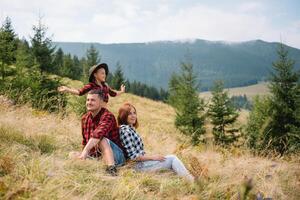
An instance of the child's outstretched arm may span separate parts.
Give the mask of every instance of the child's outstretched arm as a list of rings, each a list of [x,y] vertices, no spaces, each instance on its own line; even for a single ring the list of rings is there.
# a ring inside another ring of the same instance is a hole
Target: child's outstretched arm
[[[58,91],[62,93],[69,93],[75,95],[79,95],[79,90],[72,88],[70,88],[66,86],[61,86],[57,88]]]
[[[124,84],[122,84],[120,88],[120,91],[117,91],[117,96],[122,94],[126,92],[125,91],[126,88]]]
[[[115,90],[111,88],[107,85],[109,89],[109,95],[113,97],[118,96],[124,93],[125,93],[125,86],[126,85],[122,84],[120,90],[120,91]]]
[[[124,93],[125,93],[125,88],[126,88],[124,84],[122,84],[120,88],[120,91],[116,91],[117,95],[118,96]]]

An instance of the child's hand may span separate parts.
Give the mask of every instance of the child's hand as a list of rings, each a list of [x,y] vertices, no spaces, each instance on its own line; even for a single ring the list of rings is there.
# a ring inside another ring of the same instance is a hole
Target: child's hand
[[[60,92],[64,92],[67,91],[67,87],[65,86],[61,86],[56,89]]]
[[[122,93],[125,93],[125,88],[126,88],[124,84],[122,84],[120,90]]]

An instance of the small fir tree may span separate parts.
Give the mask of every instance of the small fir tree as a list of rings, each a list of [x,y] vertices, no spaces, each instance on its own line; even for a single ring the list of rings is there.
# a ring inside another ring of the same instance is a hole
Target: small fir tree
[[[273,148],[282,155],[286,152],[288,152],[300,149],[300,122],[298,113],[300,108],[300,88],[299,84],[300,73],[299,71],[295,72],[294,69],[294,61],[288,58],[288,52],[281,43],[277,52],[279,59],[273,63],[273,68],[274,72],[271,74],[270,85],[270,90],[272,95],[271,100],[271,114],[270,112],[271,119],[269,124],[266,129],[265,138],[265,144]]]
[[[41,76],[44,72],[53,72],[55,71],[52,64],[52,59],[53,55],[52,55],[56,47],[52,47],[52,42],[50,38],[46,36],[47,32],[47,28],[46,26],[42,24],[41,18],[39,18],[38,25],[34,25],[33,28],[34,34],[32,38],[31,36],[31,42],[32,50],[35,60],[36,63],[39,67]]]
[[[64,53],[62,49],[60,48],[55,52],[54,56],[53,65],[53,73],[63,76],[63,72],[64,58]]]
[[[11,64],[14,63],[16,58],[15,58],[17,47],[17,42],[16,35],[12,26],[11,21],[9,17],[6,17],[6,18],[0,29],[0,58],[1,72],[2,82],[6,76],[7,70],[6,68]]]
[[[88,75],[90,67],[99,63],[100,63],[101,59],[101,57],[99,53],[95,47],[93,46],[95,45],[91,45],[89,49],[87,50],[86,55],[86,59],[84,60],[85,62],[83,64],[83,79],[85,83],[88,78]]]
[[[116,71],[114,73],[111,83],[112,88],[117,89],[119,89],[120,88],[123,83],[124,85],[124,75],[122,69],[122,67],[118,61]]]
[[[204,122],[204,113],[203,115],[204,108],[204,104],[203,100],[199,98],[198,92],[199,88],[197,77],[194,73],[193,69],[193,65],[190,63],[181,63],[181,75],[173,74],[170,80],[169,85],[169,95],[168,102],[175,108],[176,112],[175,126],[183,133],[190,136],[193,144],[197,144],[201,140],[201,136],[205,133]]]
[[[262,99],[263,100],[258,99],[254,102],[254,106],[253,110],[250,114],[250,119],[246,129],[248,145],[258,151],[264,154],[268,154],[270,151],[279,153],[281,155],[292,152],[299,151],[300,149],[300,88],[299,79],[300,75],[299,71],[295,73],[293,67],[295,62],[288,58],[288,52],[281,43],[277,51],[279,59],[273,63],[273,72],[271,75],[269,88],[271,93],[270,97]]]
[[[233,123],[235,122],[238,116],[238,113],[236,109],[230,99],[227,92],[225,91],[224,90],[223,82],[221,81],[216,81],[214,84],[212,91],[212,95],[211,104],[209,105],[208,114],[210,116],[212,124],[213,124],[213,131],[214,139],[217,144],[229,144],[235,141],[236,137],[235,133],[239,130],[237,129],[232,128]]]

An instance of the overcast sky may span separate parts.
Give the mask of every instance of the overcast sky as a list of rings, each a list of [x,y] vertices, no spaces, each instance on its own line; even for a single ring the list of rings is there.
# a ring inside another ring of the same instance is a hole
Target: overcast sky
[[[255,1],[247,0],[225,0],[227,1],[208,0],[89,0],[0,0],[0,17],[2,23],[7,15],[11,18],[15,30],[19,37],[27,37],[32,34],[32,26],[37,23],[39,14],[43,17],[42,21],[48,28],[48,34],[52,36],[53,41],[87,42],[114,43],[144,42],[164,40],[173,40],[202,39],[216,41],[228,41],[235,42],[259,39],[272,42],[279,41],[300,49],[300,1],[296,0],[259,0]]]

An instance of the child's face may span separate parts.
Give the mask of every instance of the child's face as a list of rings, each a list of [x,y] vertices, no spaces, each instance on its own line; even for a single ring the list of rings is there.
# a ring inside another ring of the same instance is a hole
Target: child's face
[[[94,74],[95,79],[100,82],[105,82],[106,78],[106,76],[105,69],[103,68],[101,68],[97,70]]]

